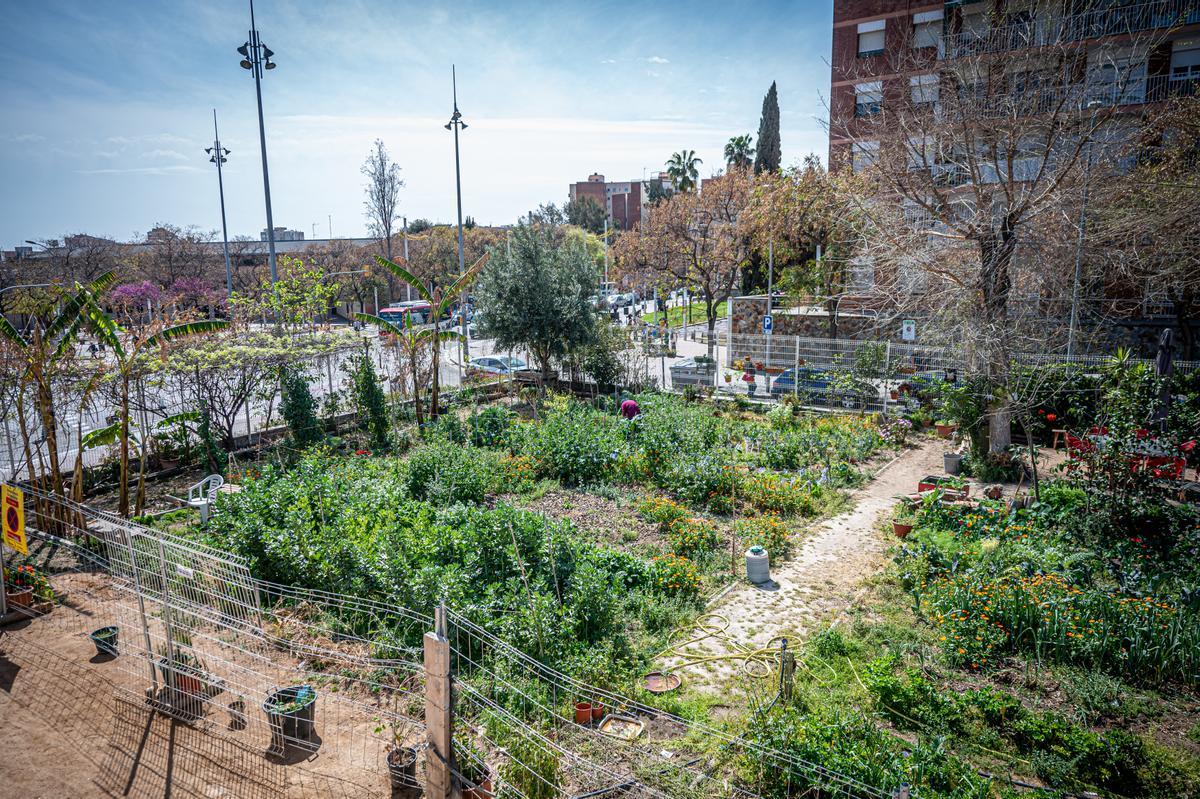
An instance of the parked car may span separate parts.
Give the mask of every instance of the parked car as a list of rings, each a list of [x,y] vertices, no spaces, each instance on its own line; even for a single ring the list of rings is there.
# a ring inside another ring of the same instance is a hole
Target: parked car
[[[772,395],[780,395],[803,392],[818,404],[833,402],[845,408],[864,408],[879,395],[877,389],[869,383],[854,379],[837,378],[832,373],[809,367],[801,367],[797,369],[788,368],[771,382],[770,391]]]
[[[471,359],[468,364],[468,373],[478,374],[507,375],[527,368],[526,362],[519,358],[508,356],[484,356]]]

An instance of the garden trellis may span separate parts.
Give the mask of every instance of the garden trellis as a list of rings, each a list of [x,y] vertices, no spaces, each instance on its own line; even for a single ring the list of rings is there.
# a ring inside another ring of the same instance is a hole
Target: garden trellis
[[[130,701],[141,701],[251,750],[281,755],[315,746],[308,736],[269,720],[261,709],[276,688],[298,682],[317,691],[314,721],[323,757],[340,759],[365,775],[384,772],[389,743],[418,747],[427,735],[420,707],[426,696],[419,639],[434,621],[421,613],[364,598],[261,582],[236,556],[28,488],[33,563],[50,573],[53,587],[72,601],[36,621],[81,636],[103,622],[121,628],[114,687]],[[891,792],[573,678],[529,656],[465,617],[442,609],[453,701],[450,707],[455,756],[448,769],[460,778],[473,761],[497,769],[505,790],[524,799],[552,796],[620,794],[659,799],[683,794],[744,799],[756,797],[753,775],[735,780],[746,769],[781,773],[788,788],[820,787],[824,795],[877,799]],[[585,697],[673,729],[681,740],[695,736],[710,754],[664,753],[654,746],[614,738],[596,729],[572,723],[562,711],[562,701]],[[546,757],[557,764],[547,775]]]

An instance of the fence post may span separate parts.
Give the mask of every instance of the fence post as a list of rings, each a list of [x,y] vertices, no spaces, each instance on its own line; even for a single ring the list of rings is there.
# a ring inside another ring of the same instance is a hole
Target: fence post
[[[798,373],[800,357],[800,347],[801,339],[799,335],[795,336],[795,347],[793,371],[793,392],[794,398],[798,398]]]
[[[452,786],[450,767],[452,760],[452,728],[450,660],[449,643],[446,633],[446,609],[444,603],[435,609],[435,630],[424,635],[425,705],[425,721],[427,733],[426,784],[425,796],[429,799],[450,799]]]

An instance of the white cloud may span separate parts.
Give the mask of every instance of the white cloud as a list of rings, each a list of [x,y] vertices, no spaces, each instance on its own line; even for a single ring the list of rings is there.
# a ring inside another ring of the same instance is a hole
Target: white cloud
[[[165,160],[186,161],[190,160],[187,155],[174,150],[156,149],[142,154],[143,158],[149,160]]]
[[[668,59],[658,56],[652,56],[647,59],[648,63],[659,64],[666,64],[670,63]]]
[[[196,167],[188,165],[174,165],[172,166],[140,167],[132,168],[109,168],[89,170],[79,170],[77,174],[86,175],[121,175],[125,174],[136,175],[140,174],[145,175],[162,176],[199,171]]]

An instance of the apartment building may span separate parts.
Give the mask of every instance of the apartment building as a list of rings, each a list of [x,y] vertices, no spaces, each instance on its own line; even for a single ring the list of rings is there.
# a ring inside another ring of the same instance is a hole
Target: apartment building
[[[1097,104],[1128,106],[1130,113],[1153,112],[1145,108],[1181,94],[1194,94],[1200,84],[1200,0],[987,0],[968,4],[959,0],[935,3],[912,0],[835,0],[832,54],[830,164],[862,167],[871,162],[881,143],[862,135],[889,102],[936,107],[948,92],[975,100],[981,113],[1012,113],[1014,96],[1021,99],[1020,111],[1035,114],[1059,103],[1065,97],[1081,106]]]
[[[611,182],[606,180],[604,174],[594,173],[585,181],[570,184],[568,195],[571,200],[590,198],[605,208],[611,224],[622,230],[630,229],[644,218],[646,203],[652,182],[665,191],[671,187],[670,178],[664,173],[659,173],[647,180],[638,180]]]

